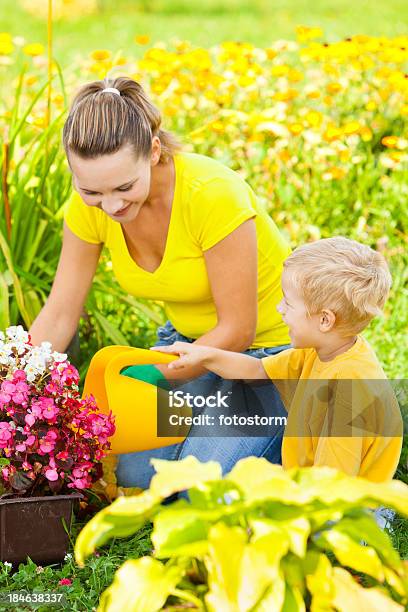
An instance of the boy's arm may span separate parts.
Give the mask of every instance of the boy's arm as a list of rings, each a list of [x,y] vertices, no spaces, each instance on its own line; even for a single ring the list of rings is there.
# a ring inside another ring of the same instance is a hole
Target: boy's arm
[[[169,369],[180,370],[186,367],[191,366],[200,365],[226,379],[267,379],[268,377],[263,367],[261,360],[251,356],[193,343],[181,342],[177,342],[168,346],[159,346],[151,347],[151,350],[166,353],[177,354],[181,357],[168,365]]]

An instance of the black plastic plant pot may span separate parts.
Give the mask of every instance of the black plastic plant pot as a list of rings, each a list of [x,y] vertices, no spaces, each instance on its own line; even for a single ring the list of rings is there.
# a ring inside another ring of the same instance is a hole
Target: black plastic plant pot
[[[66,554],[69,546],[69,537],[64,526],[70,531],[72,518],[73,505],[76,500],[82,499],[83,495],[79,492],[66,495],[61,495],[37,497],[21,497],[0,499],[0,560],[9,562],[16,566],[21,562],[25,563],[29,556],[35,563],[43,565],[61,562]]]

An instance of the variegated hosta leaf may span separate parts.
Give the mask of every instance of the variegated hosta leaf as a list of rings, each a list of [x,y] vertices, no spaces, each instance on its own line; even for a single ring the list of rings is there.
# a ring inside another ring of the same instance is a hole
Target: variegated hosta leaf
[[[389,598],[386,593],[378,588],[364,588],[357,583],[347,571],[341,568],[335,567],[332,571],[332,580],[334,587],[333,605],[338,612],[345,612],[365,610],[372,612],[403,612],[405,608]]]
[[[150,492],[155,496],[164,498],[174,493],[188,489],[202,482],[221,479],[222,475],[220,464],[214,461],[210,461],[206,463],[202,463],[192,455],[178,461],[170,461],[158,459],[151,459],[151,462],[157,473],[153,476],[150,486]]]
[[[316,467],[312,468],[294,468],[288,472],[293,479],[307,494],[307,500],[317,499],[326,505],[335,505],[340,502],[347,502],[350,507],[375,507],[382,506],[391,507],[401,514],[408,516],[408,487],[405,483],[395,480],[379,483],[373,482],[361,477],[351,477],[340,471],[327,467]]]
[[[143,557],[139,559],[126,561],[116,573],[112,584],[101,596],[98,612],[155,612],[162,609],[167,599],[182,578],[183,572],[181,568],[173,565],[169,567],[150,557]]]
[[[127,537],[137,532],[147,521],[151,520],[154,515],[158,510],[161,500],[153,496],[147,491],[140,495],[132,497],[121,497],[117,499],[111,504],[96,514],[85,526],[78,535],[76,542],[74,551],[76,562],[82,567],[86,557],[93,553],[96,548],[101,546],[113,537]]]
[[[268,534],[253,542],[248,543],[248,534],[240,527],[228,527],[220,523],[211,528],[209,535],[209,549],[205,560],[208,571],[208,581],[209,591],[205,598],[209,612],[244,612],[255,608],[263,611],[280,609],[284,600],[285,584],[280,569],[281,558],[285,555],[288,549],[288,543],[283,539],[276,538],[274,534]]]
[[[384,581],[384,574],[381,561],[376,552],[373,548],[356,542],[345,533],[337,531],[336,526],[321,533],[314,541],[316,545],[325,550],[329,550],[334,553],[337,559],[342,565],[367,574],[371,576],[380,582]]]

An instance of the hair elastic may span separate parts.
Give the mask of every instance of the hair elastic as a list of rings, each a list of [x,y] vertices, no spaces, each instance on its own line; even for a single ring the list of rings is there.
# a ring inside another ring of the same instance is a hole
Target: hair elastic
[[[109,87],[104,89],[103,88],[102,92],[111,92],[116,94],[120,96],[121,95],[119,90],[117,88]]]

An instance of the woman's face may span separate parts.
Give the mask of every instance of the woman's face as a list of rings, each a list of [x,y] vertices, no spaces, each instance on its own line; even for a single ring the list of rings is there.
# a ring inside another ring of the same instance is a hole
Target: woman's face
[[[103,155],[94,159],[84,159],[71,152],[69,154],[69,163],[72,173],[74,187],[86,204],[100,208],[115,221],[119,222],[128,223],[136,218],[142,206],[149,196],[151,177],[151,166],[156,165],[160,157],[160,144],[158,145],[159,151],[153,141],[152,157],[135,159],[135,155],[130,146],[125,146],[115,153]]]

